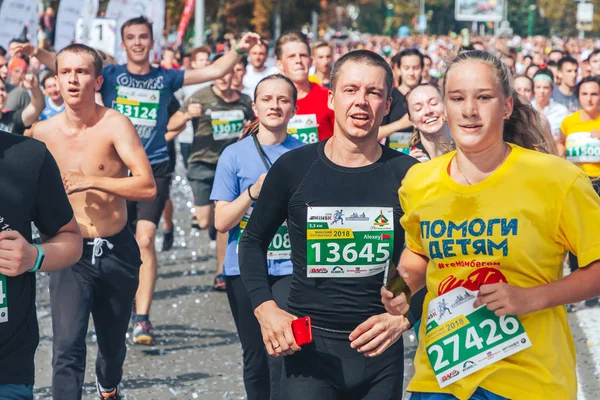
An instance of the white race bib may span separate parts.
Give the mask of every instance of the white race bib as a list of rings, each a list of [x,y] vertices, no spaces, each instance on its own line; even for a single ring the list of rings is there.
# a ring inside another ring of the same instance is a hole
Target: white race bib
[[[215,141],[233,139],[238,139],[243,130],[244,124],[244,114],[242,110],[228,110],[226,111],[212,111],[210,114],[213,138]]]
[[[427,354],[437,380],[442,388],[467,376],[485,367],[530,347],[531,343],[518,317],[514,316],[506,316],[498,317],[484,305],[476,309],[473,306],[479,292],[459,287],[431,300],[428,307],[428,315],[426,325],[425,345]]]
[[[388,266],[393,253],[394,233],[393,207],[307,207],[307,278],[319,278],[368,277],[384,272]]]
[[[290,135],[306,144],[316,143],[319,141],[317,119],[316,114],[307,114],[303,115],[296,115],[289,121],[287,131]]]
[[[579,132],[567,136],[566,141],[566,159],[575,163],[596,163],[600,162],[600,140],[592,137],[590,132]]]
[[[152,127],[156,126],[158,115],[160,96],[160,91],[147,89],[125,87],[120,85],[117,90],[117,97],[113,104],[113,108],[125,116],[129,118],[134,125],[148,126]]]

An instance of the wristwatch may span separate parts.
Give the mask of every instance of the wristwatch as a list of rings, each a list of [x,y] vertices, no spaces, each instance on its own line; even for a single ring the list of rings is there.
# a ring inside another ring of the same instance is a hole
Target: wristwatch
[[[32,245],[37,248],[38,252],[37,258],[34,267],[28,272],[32,272],[34,273],[38,271],[42,268],[45,258],[45,254],[43,249],[40,245],[34,244]]]

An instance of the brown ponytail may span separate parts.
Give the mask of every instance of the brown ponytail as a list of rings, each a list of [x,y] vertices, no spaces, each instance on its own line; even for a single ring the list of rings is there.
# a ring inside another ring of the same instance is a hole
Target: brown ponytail
[[[258,133],[259,127],[259,121],[260,120],[256,119],[255,120],[249,123],[244,129],[238,140],[239,141],[240,141],[247,137]]]

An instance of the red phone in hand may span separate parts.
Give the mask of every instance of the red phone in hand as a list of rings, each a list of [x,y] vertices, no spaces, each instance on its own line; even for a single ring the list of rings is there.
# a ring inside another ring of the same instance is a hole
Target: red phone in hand
[[[292,321],[292,329],[295,340],[297,345],[300,346],[311,343],[312,341],[312,328],[311,321],[310,317],[306,316]]]

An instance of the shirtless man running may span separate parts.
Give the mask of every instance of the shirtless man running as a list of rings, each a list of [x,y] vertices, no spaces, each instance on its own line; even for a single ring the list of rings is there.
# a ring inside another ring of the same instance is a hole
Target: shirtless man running
[[[151,201],[156,195],[156,187],[149,162],[136,131],[129,119],[116,111],[95,104],[95,93],[102,84],[102,61],[96,51],[84,45],[74,44],[63,49],[57,56],[57,78],[66,107],[65,112],[35,125],[32,136],[44,142],[55,158],[63,176],[63,182],[84,239],[82,258],[72,268],[51,274],[50,291],[54,340],[53,345],[53,398],[62,400],[81,399],[84,380],[86,349],[85,342],[90,312],[93,318],[97,336],[98,352],[96,363],[97,388],[100,399],[120,399],[118,387],[121,380],[126,351],[125,337],[133,301],[138,285],[139,269],[141,262],[139,249],[132,232],[127,226],[126,200]]]

